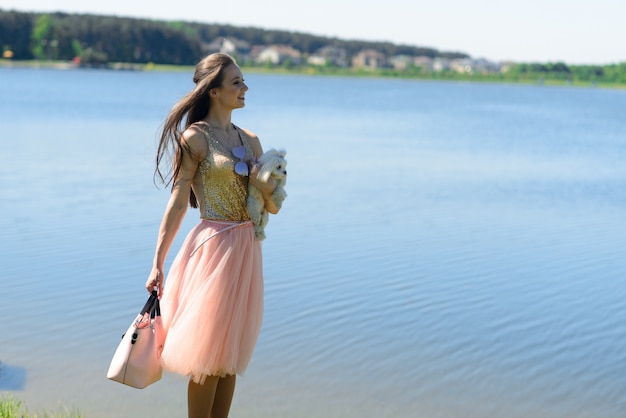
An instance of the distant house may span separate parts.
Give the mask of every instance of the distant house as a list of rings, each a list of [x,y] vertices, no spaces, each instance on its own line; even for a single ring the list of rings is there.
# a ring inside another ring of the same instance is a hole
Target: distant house
[[[462,58],[464,59],[455,59],[450,61],[450,67],[449,65],[450,70],[454,71],[458,73],[471,73],[473,70],[472,63],[471,59],[467,58]]]
[[[500,72],[505,73],[509,72],[516,64],[515,62],[511,61],[505,61],[498,64],[500,68]]]
[[[425,56],[398,55],[397,55],[389,58],[389,63],[393,68],[397,70],[402,71],[406,70],[410,68],[420,68],[427,72],[433,71],[433,59],[429,57]]]
[[[228,54],[243,62],[250,58],[251,50],[250,44],[245,41],[230,37],[218,37],[204,47],[206,54],[219,52]]]
[[[472,59],[472,67],[473,71],[483,74],[498,73],[502,71],[502,65],[498,63],[490,61],[486,59],[482,58]]]
[[[417,67],[420,67],[426,71],[433,71],[434,60],[431,58],[427,56],[417,56],[419,57],[414,57],[413,61],[413,65]]]
[[[404,71],[412,66],[414,58],[408,55],[396,55],[389,58],[389,64],[396,70]]]
[[[308,57],[307,62],[308,64],[320,66],[325,66],[348,67],[347,51],[343,48],[342,48],[329,45],[321,48],[313,54]]]
[[[259,55],[268,47],[265,45],[254,45],[251,47],[250,54],[251,58],[254,63],[259,62]]]
[[[365,49],[356,54],[352,59],[352,66],[356,68],[376,69],[386,67],[386,58],[384,54],[376,50],[370,49]]]
[[[266,47],[259,52],[256,61],[262,64],[269,63],[275,65],[281,65],[288,62],[294,65],[300,65],[302,62],[302,55],[299,51],[288,45],[272,45]]]
[[[450,59],[438,57],[433,59],[432,65],[433,71],[440,72],[440,71],[444,71],[450,69]]]
[[[495,73],[500,71],[501,69],[499,64],[489,61],[483,58],[477,59],[467,58],[462,59],[452,60],[450,63],[450,69],[455,71],[459,73],[478,73],[482,74]]]

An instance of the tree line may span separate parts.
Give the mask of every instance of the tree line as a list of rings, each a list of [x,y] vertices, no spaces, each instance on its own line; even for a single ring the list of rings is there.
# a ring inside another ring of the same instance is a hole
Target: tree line
[[[265,45],[280,44],[290,46],[304,54],[310,54],[327,45],[332,45],[345,49],[348,54],[352,55],[363,49],[375,49],[389,56],[400,54],[434,57],[464,57],[468,55],[457,52],[441,52],[436,49],[383,42],[373,42],[332,38],[303,33],[226,25],[175,21],[165,21],[107,16],[58,13],[35,13],[0,10],[0,48],[4,51],[11,51],[13,60],[71,60],[77,56],[90,61],[103,61],[133,63],[148,63],[180,65],[193,65],[203,57],[207,45],[219,37],[230,37],[245,41],[252,45]]]
[[[626,62],[603,65],[575,65],[569,66],[564,63],[548,63],[544,64],[538,63],[524,63],[513,65],[506,75],[511,79],[520,81],[541,79],[556,80],[572,82],[576,81],[589,82],[596,82],[626,84]]]
[[[14,60],[28,60],[69,61],[79,56],[81,63],[100,64],[118,62],[134,64],[144,64],[195,65],[207,52],[207,46],[220,37],[240,39],[252,46],[260,46],[277,44],[290,46],[307,56],[329,45],[345,50],[349,58],[364,49],[374,49],[389,57],[396,55],[418,56],[432,58],[457,59],[470,58],[466,53],[439,51],[433,48],[378,42],[340,39],[295,32],[217,24],[143,19],[109,16],[57,13],[38,13],[0,10],[0,51]],[[393,76],[453,79],[470,79],[512,81],[544,81],[609,83],[626,85],[626,62],[603,65],[567,65],[561,62],[553,63],[515,63],[502,66],[500,72],[461,74],[448,70],[436,72],[413,66],[403,70],[383,69],[378,73]],[[340,71],[330,69],[316,71]]]
[[[626,62],[601,65],[568,65],[562,62],[549,63],[515,63],[503,64],[499,72],[482,73],[478,72],[461,74],[448,70],[440,72],[426,72],[420,68],[412,69],[412,73],[406,75],[417,77],[462,80],[493,81],[536,83],[549,82],[556,82],[560,84],[606,84],[626,86]],[[393,76],[401,76],[396,71]]]

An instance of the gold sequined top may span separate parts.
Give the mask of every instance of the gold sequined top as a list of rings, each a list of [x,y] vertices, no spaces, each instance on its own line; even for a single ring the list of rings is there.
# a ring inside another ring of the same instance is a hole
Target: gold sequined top
[[[234,169],[234,164],[240,160],[233,155],[232,150],[220,143],[206,122],[197,122],[196,124],[205,134],[209,149],[206,159],[201,162],[193,183],[195,192],[198,199],[200,211],[202,219],[228,221],[246,221],[250,219],[246,204],[247,195],[248,177],[237,174]],[[246,154],[243,160],[247,161],[253,157],[253,151],[245,134],[239,128],[235,126],[246,149]]]

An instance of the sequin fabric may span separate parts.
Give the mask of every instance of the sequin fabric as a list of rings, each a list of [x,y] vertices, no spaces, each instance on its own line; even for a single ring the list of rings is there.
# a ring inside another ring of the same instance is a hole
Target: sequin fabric
[[[246,206],[248,177],[237,174],[234,170],[234,164],[240,160],[232,154],[232,149],[226,147],[219,142],[211,128],[205,122],[198,122],[197,126],[201,128],[207,140],[209,149],[206,159],[200,164],[194,187],[197,191],[201,191],[199,202],[202,219],[229,221],[246,221],[250,219]],[[245,160],[251,159],[253,155],[253,150],[248,142],[247,137],[239,128],[235,127],[239,132],[246,150]]]

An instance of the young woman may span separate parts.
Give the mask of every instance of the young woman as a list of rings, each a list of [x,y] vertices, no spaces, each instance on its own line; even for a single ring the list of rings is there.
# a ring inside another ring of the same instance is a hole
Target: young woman
[[[263,183],[257,180],[258,168],[253,162],[262,154],[262,147],[256,135],[231,123],[232,110],[244,107],[247,88],[240,69],[232,58],[225,54],[211,54],[196,66],[194,77],[195,88],[175,105],[165,121],[157,153],[155,175],[166,184],[172,184],[172,193],[160,226],[152,270],[145,284],[148,291],[158,288],[167,335],[161,361],[165,369],[190,377],[188,389],[188,417],[193,418],[228,417],[237,374],[242,374],[249,362],[260,331],[263,309],[263,290],[261,241],[255,240],[254,228],[246,208],[247,186],[250,181],[261,190],[269,213],[277,213],[280,203],[272,202],[273,182]],[[188,235],[171,266],[164,289],[164,264],[167,254],[184,217],[188,205],[199,208],[201,220]],[[166,163],[168,170],[161,169]]]

